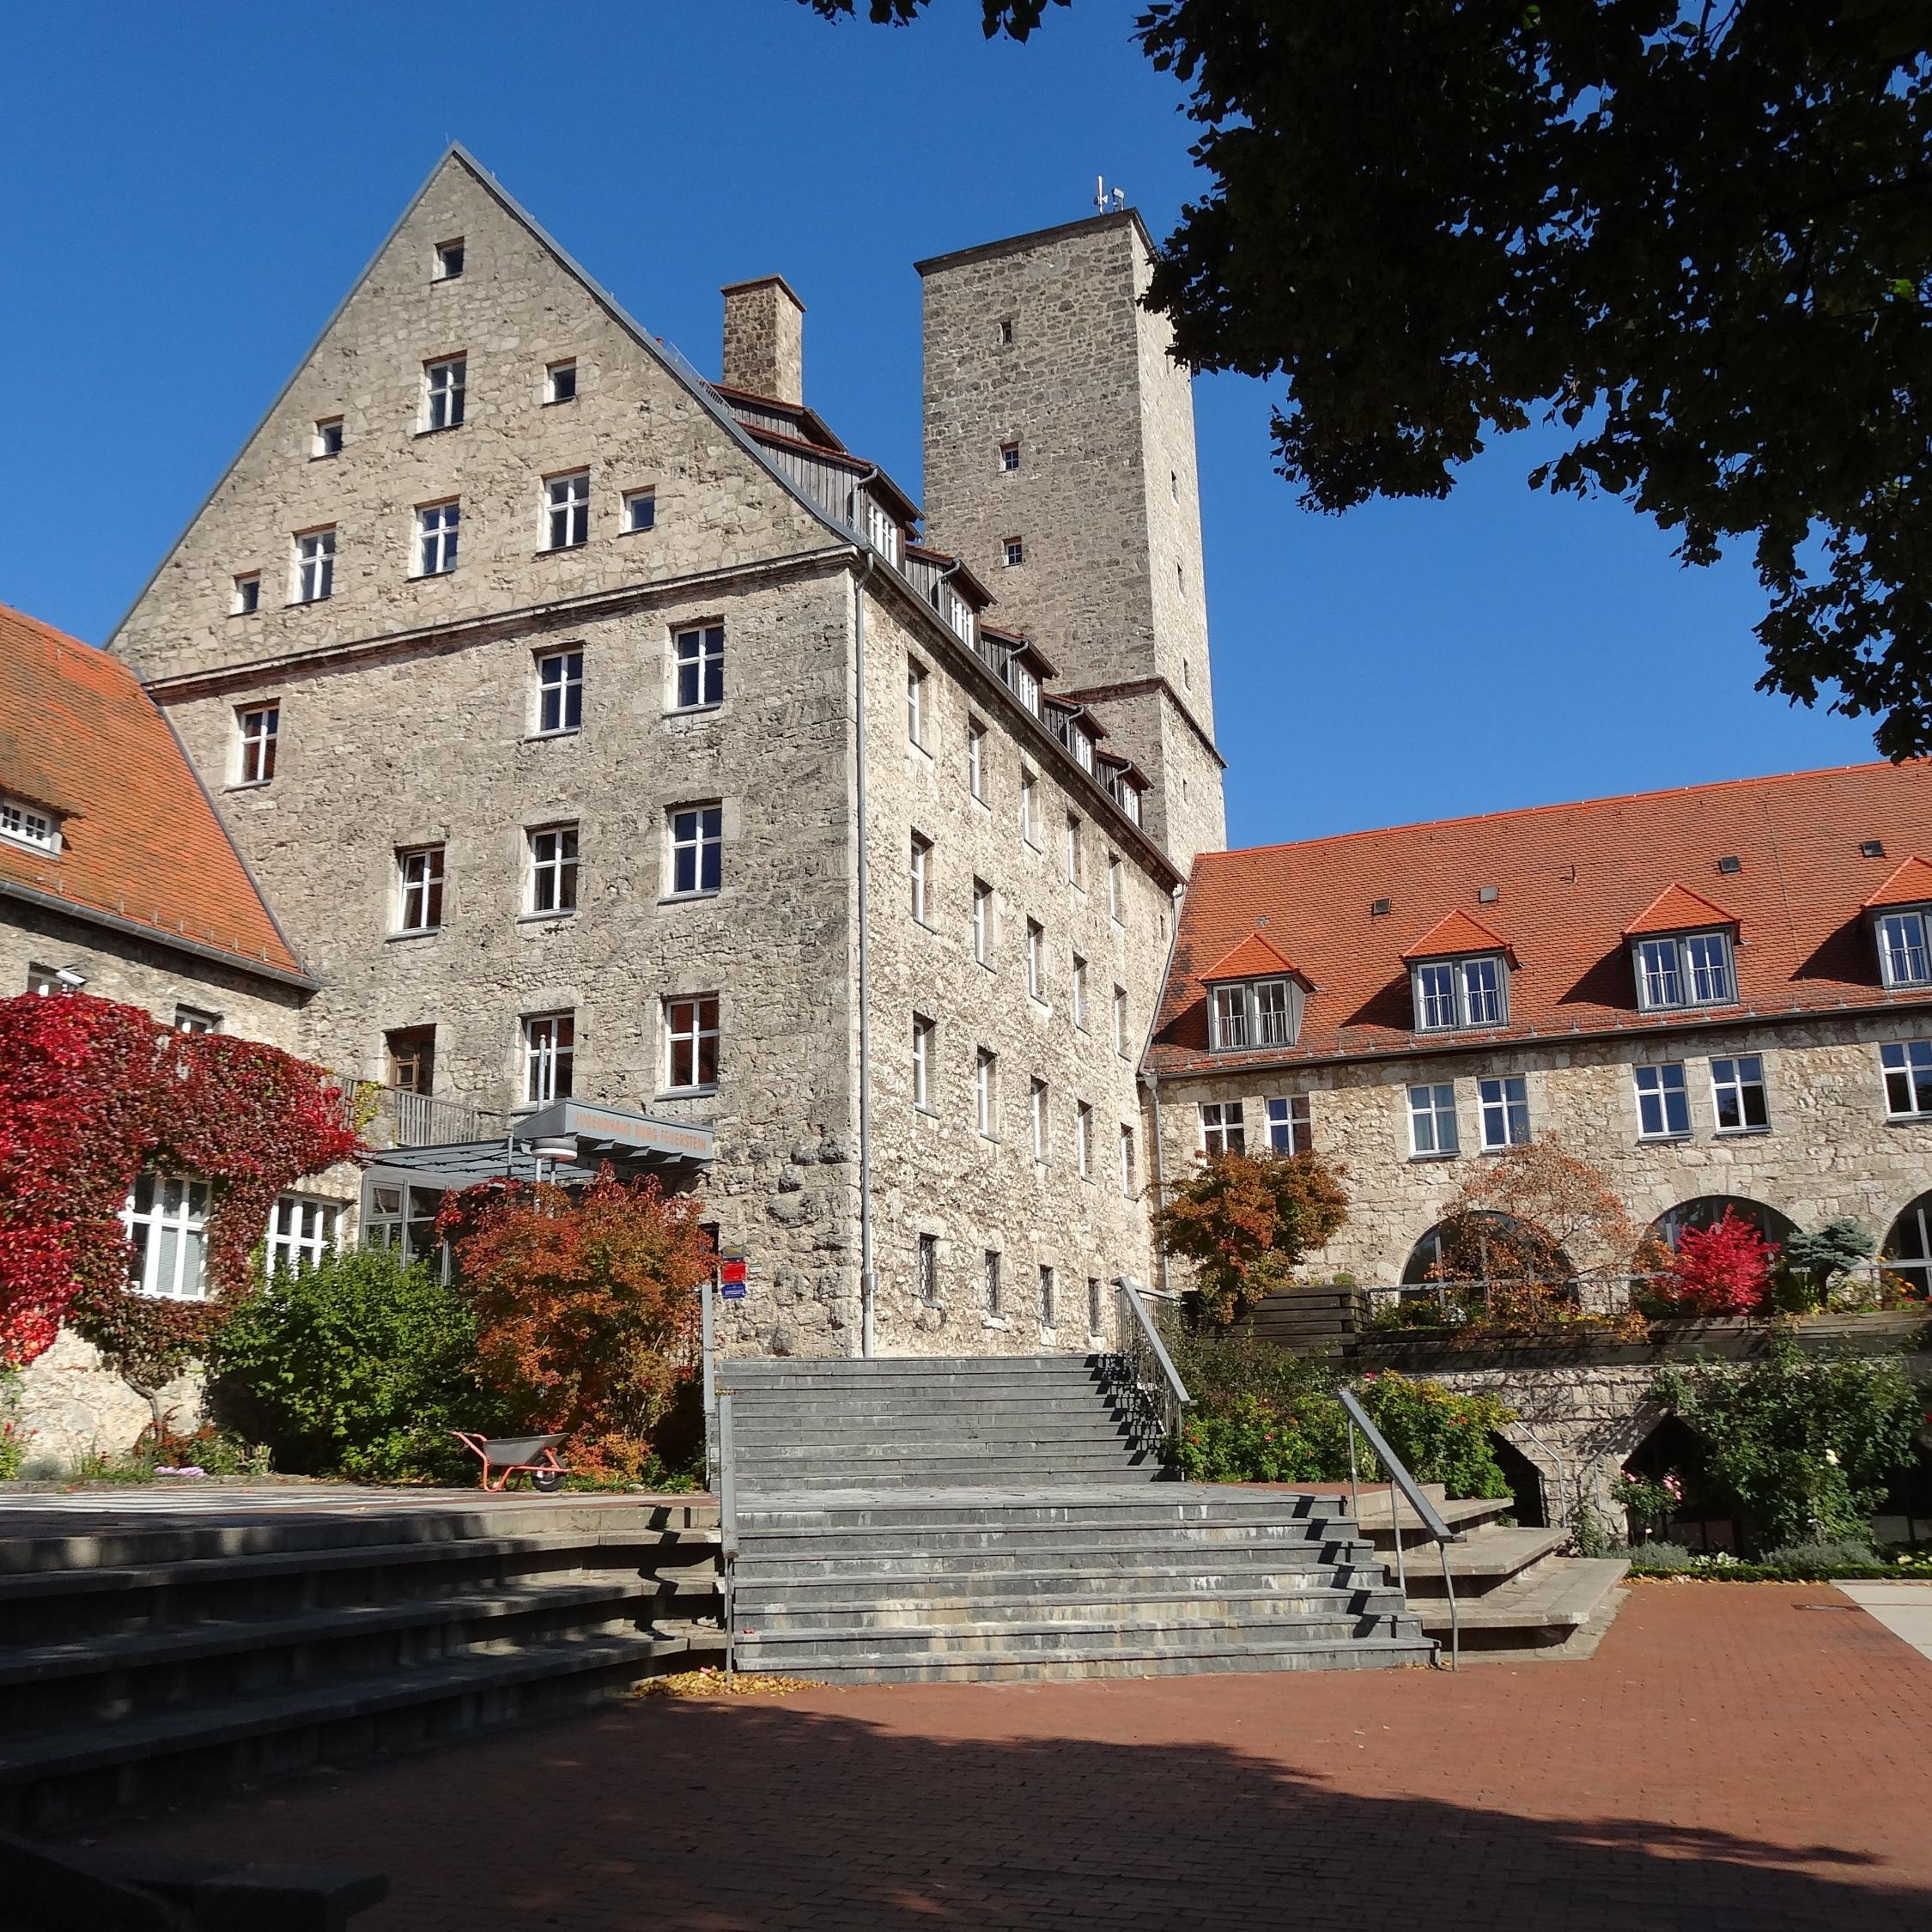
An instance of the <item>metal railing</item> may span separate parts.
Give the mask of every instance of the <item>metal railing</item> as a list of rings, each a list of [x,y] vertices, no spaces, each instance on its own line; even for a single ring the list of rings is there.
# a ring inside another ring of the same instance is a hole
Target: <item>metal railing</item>
[[[720,1385],[715,1350],[714,1284],[708,1277],[701,1285],[702,1377],[705,1448],[708,1485],[719,1500],[720,1524],[720,1591],[727,1683],[735,1682],[735,1622],[733,1589],[738,1548],[738,1533],[733,1405],[733,1390]]]
[[[1115,1279],[1121,1306],[1117,1327],[1117,1347],[1127,1369],[1134,1397],[1163,1442],[1178,1435],[1184,1411],[1194,1403],[1175,1366],[1147,1304],[1149,1299],[1176,1303],[1181,1297],[1173,1291],[1150,1290],[1124,1276]]]
[[[375,1088],[376,1105],[372,1126],[379,1124],[388,1130],[388,1145],[396,1148],[443,1146],[502,1139],[507,1116],[470,1103],[391,1087]]]
[[[1437,1542],[1451,1620],[1451,1668],[1460,1668],[1460,1621],[1448,1552],[1448,1544],[1466,1541],[1465,1533],[1451,1529],[1368,1416],[1352,1389],[1343,1386],[1337,1393],[1349,1425],[1351,1509],[1358,1525],[1361,1520],[1358,1464],[1358,1433],[1366,1442],[1390,1479],[1388,1491],[1399,1589],[1407,1604],[1406,1560],[1397,1492],[1407,1501],[1424,1528]]]

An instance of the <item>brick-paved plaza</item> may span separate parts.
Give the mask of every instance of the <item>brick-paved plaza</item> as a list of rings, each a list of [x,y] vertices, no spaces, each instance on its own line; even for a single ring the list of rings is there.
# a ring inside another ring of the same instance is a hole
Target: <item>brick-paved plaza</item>
[[[1932,1838],[1925,1820],[1932,1751],[1932,1664],[1829,1587],[1640,1585],[1590,1662],[1425,1671],[1202,1677],[1047,1686],[860,1688],[770,1699],[642,1699],[590,1716],[152,1817],[106,1833],[107,1842],[386,1866],[393,1893],[361,1928],[517,1932],[543,1929],[1349,1925],[1352,1928],[1677,1929],[1704,1932],[1836,1925],[1871,1932],[1932,1925]]]

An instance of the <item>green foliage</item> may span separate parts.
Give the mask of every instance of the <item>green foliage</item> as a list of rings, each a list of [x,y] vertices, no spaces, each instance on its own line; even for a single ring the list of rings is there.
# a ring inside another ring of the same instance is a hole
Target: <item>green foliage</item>
[[[1828,1302],[1832,1279],[1870,1259],[1877,1244],[1854,1218],[1842,1216],[1827,1222],[1816,1230],[1792,1234],[1782,1244],[1781,1257],[1786,1277],[1779,1295],[1779,1302],[1801,1307],[1822,1308]]]
[[[1677,1545],[1643,1543],[1625,1552],[1631,1577],[1743,1583],[1817,1582],[1835,1578],[1920,1581],[1932,1579],[1932,1552],[1906,1550],[1886,1557],[1856,1543],[1795,1544],[1768,1553],[1755,1561],[1745,1561],[1725,1551],[1694,1553]]]
[[[1601,1557],[1610,1546],[1610,1539],[1601,1516],[1588,1501],[1579,1501],[1571,1520],[1571,1546],[1576,1554],[1587,1558]]]
[[[27,1456],[31,1432],[26,1430],[20,1419],[19,1406],[21,1376],[17,1369],[0,1362],[0,1481],[18,1480]]]
[[[1677,1513],[1684,1492],[1681,1480],[1671,1476],[1653,1481],[1638,1476],[1625,1476],[1612,1484],[1610,1492],[1613,1500],[1627,1511],[1643,1533],[1665,1528]]]
[[[464,1298],[422,1265],[407,1266],[391,1250],[359,1250],[336,1254],[304,1272],[279,1272],[229,1318],[216,1338],[214,1358],[222,1400],[246,1418],[272,1448],[277,1467],[296,1473],[339,1474],[366,1481],[461,1474],[464,1452],[447,1434],[451,1428],[489,1429],[497,1419],[472,1376],[477,1322]]]
[[[1774,1327],[1766,1354],[1747,1364],[1667,1368],[1655,1380],[1653,1398],[1695,1431],[1706,1449],[1706,1473],[1760,1542],[1771,1545],[1862,1538],[1893,1473],[1911,1461],[1921,1412],[1920,1397],[1899,1364],[1850,1358],[1809,1358],[1786,1330]]]

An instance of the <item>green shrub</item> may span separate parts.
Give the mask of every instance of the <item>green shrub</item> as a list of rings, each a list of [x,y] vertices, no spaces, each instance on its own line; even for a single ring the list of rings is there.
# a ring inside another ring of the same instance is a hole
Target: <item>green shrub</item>
[[[1756,1560],[1762,1567],[1830,1573],[1844,1569],[1869,1569],[1880,1561],[1870,1543],[1856,1540],[1801,1542],[1767,1550]]]
[[[0,1364],[0,1482],[19,1479],[27,1456],[31,1434],[19,1419],[20,1371],[9,1365]]]
[[[465,1452],[447,1434],[452,1427],[489,1430],[499,1421],[473,1379],[476,1322],[464,1298],[422,1265],[406,1266],[390,1250],[358,1250],[333,1255],[304,1272],[278,1272],[228,1319],[215,1340],[217,1400],[272,1449],[276,1466],[287,1471],[385,1482],[426,1476],[453,1480],[464,1473]]]

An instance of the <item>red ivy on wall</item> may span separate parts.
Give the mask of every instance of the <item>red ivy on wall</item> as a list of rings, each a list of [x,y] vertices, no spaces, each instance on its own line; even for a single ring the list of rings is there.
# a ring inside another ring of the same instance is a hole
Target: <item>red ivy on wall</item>
[[[24,1365],[50,1346],[64,1319],[102,1348],[137,1386],[159,1387],[202,1348],[227,1299],[246,1291],[251,1254],[264,1235],[275,1198],[287,1187],[361,1151],[341,1091],[324,1071],[272,1047],[222,1034],[178,1034],[138,1009],[80,993],[0,999],[0,1358]],[[119,1217],[135,1177],[149,1170],[197,1176],[212,1184],[205,1252],[210,1299],[197,1303],[162,1301],[127,1291],[128,1244]]]

